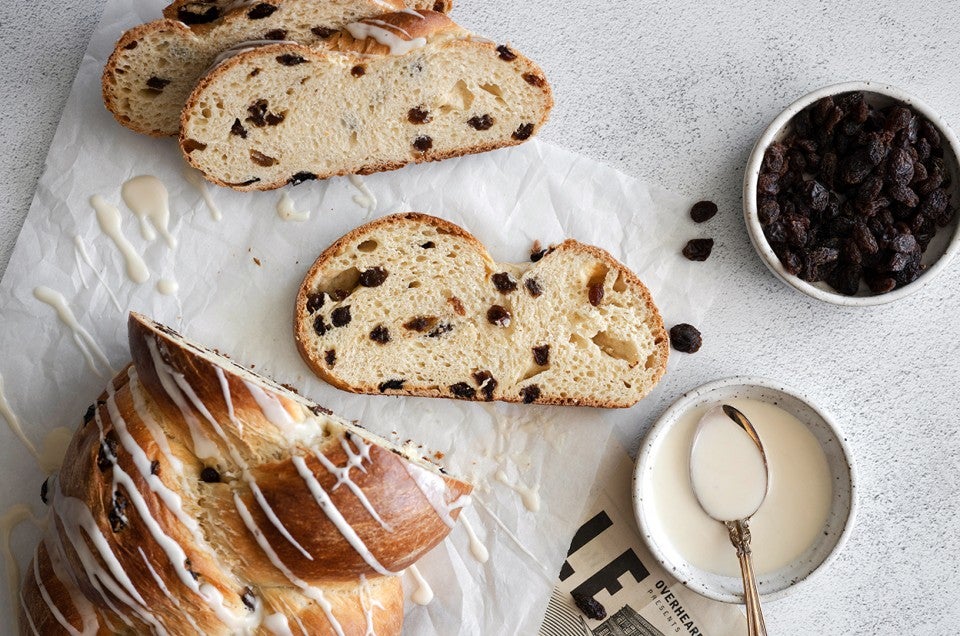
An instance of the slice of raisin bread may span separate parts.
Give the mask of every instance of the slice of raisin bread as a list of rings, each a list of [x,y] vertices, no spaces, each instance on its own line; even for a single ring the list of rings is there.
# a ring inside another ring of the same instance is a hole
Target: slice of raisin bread
[[[106,64],[102,78],[103,102],[121,124],[135,131],[154,136],[170,136],[178,133],[181,110],[198,80],[211,66],[222,52],[245,42],[268,41],[294,41],[321,47],[341,27],[361,18],[407,7],[433,7],[434,0],[279,0],[249,2],[218,0],[211,2],[193,0],[176,2],[164,11],[167,18],[134,27],[122,35]]]
[[[408,163],[436,160],[518,144],[531,137],[546,120],[552,105],[551,92],[542,72],[534,63],[507,47],[473,36],[441,13],[408,11],[387,14],[348,25],[322,51],[294,44],[274,44],[243,52],[223,62],[202,79],[183,110],[180,143],[187,161],[215,183],[243,190],[266,190],[305,180],[347,174],[362,174],[399,168]]]
[[[459,226],[417,212],[384,217],[350,232],[322,253],[307,274],[297,296],[294,321],[296,342],[305,362],[324,380],[347,391],[544,404],[629,407],[646,395],[665,372],[668,355],[668,336],[649,292],[636,275],[603,250],[570,239],[550,249],[536,263],[502,264],[494,262],[479,241]]]

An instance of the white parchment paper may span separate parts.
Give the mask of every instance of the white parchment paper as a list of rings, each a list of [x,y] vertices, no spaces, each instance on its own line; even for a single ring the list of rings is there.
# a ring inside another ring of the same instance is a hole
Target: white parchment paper
[[[0,373],[9,402],[37,446],[56,425],[74,428],[111,373],[90,371],[72,335],[49,307],[34,299],[33,290],[42,284],[62,293],[78,319],[118,369],[127,361],[126,310],[141,311],[230,356],[390,438],[418,440],[429,453],[442,452],[446,468],[476,483],[478,504],[464,512],[489,550],[490,560],[482,565],[471,557],[465,532],[459,527],[419,564],[437,597],[427,608],[408,603],[405,630],[412,634],[535,634],[614,426],[628,427],[641,418],[642,406],[616,411],[351,395],[326,386],[312,375],[296,353],[291,328],[294,296],[304,273],[317,255],[336,238],[360,224],[387,213],[414,210],[437,215],[464,226],[483,241],[497,261],[525,261],[535,239],[545,245],[570,237],[606,248],[640,275],[652,291],[667,323],[700,320],[712,300],[709,269],[683,260],[678,250],[695,232],[687,214],[690,202],[555,146],[533,141],[520,147],[364,177],[379,203],[371,213],[352,199],[360,192],[344,177],[287,189],[298,211],[311,213],[306,222],[283,221],[275,211],[281,193],[239,193],[207,186],[224,219],[215,222],[199,191],[184,178],[184,167],[174,140],[144,138],[118,126],[100,102],[100,73],[116,39],[125,28],[159,16],[163,2],[110,1],[81,66],[51,148],[36,196],[0,287]],[[129,178],[143,174],[156,175],[170,191],[171,229],[180,242],[173,251],[160,239],[146,242],[132,213],[121,203],[120,186]],[[1,505],[27,501],[42,513],[38,490],[45,475],[7,427],[0,427]],[[97,193],[121,209],[124,233],[148,263],[151,279],[137,286],[125,276],[122,256],[99,228],[88,198]],[[82,236],[96,265],[124,308],[119,312],[87,266],[78,267],[73,236]],[[540,491],[540,511],[527,511],[518,493],[493,477],[501,469],[512,483]],[[13,538],[20,567],[25,566],[37,542],[37,532],[25,526]],[[14,629],[11,600],[3,593],[0,612],[5,634]],[[180,282],[177,296],[161,296],[155,285],[162,276]]]

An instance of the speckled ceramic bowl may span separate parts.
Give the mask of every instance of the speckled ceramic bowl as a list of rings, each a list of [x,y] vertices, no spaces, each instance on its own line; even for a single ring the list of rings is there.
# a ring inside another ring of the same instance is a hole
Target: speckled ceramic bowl
[[[687,412],[700,406],[738,398],[751,399],[773,403],[806,424],[823,449],[833,482],[832,502],[822,534],[797,560],[776,571],[758,576],[759,590],[763,600],[772,600],[785,595],[808,582],[836,556],[850,534],[854,521],[856,505],[855,474],[849,449],[831,417],[813,404],[802,394],[773,381],[754,377],[734,377],[709,383],[687,393],[670,406],[649,431],[640,448],[633,480],[633,499],[635,514],[643,539],[658,562],[684,585],[703,596],[726,603],[743,603],[743,588],[741,578],[724,576],[698,568],[685,561],[663,534],[662,528],[656,520],[652,470],[668,431]]]
[[[825,87],[805,95],[792,104],[771,123],[756,142],[747,164],[743,186],[743,206],[746,225],[753,245],[769,269],[779,278],[799,291],[823,301],[845,306],[865,306],[885,304],[905,297],[929,283],[947,266],[960,249],[960,215],[956,215],[948,226],[939,229],[924,254],[921,262],[928,267],[914,282],[884,294],[874,294],[863,282],[856,296],[848,296],[835,291],[825,283],[809,283],[787,272],[767,241],[757,215],[757,184],[763,157],[769,145],[787,136],[791,130],[790,121],[796,114],[823,97],[862,90],[868,105],[882,108],[898,102],[909,106],[924,116],[938,128],[944,148],[944,160],[953,180],[950,188],[952,205],[960,206],[960,167],[957,160],[960,155],[960,142],[945,121],[921,100],[893,86],[872,82],[848,82]]]

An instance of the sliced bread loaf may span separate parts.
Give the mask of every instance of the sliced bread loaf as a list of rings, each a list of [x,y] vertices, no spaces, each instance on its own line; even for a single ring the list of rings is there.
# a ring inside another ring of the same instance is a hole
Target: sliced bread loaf
[[[648,290],[630,270],[599,248],[568,240],[550,249],[535,263],[496,264],[476,238],[454,224],[423,214],[409,213],[384,217],[350,232],[322,253],[306,275],[297,297],[294,322],[297,346],[306,363],[324,380],[347,391],[531,403],[629,408],[647,394],[665,372],[668,355],[668,336]]]
[[[154,136],[170,136],[178,133],[181,110],[198,80],[215,61],[220,53],[244,42],[287,40],[320,47],[342,26],[364,17],[410,7],[433,7],[434,0],[279,0],[249,2],[230,0],[179,0],[163,11],[167,18],[141,25],[124,32],[105,66],[102,81],[103,102],[121,124],[135,131]]]
[[[354,23],[330,38],[327,49],[313,49],[295,44],[275,44],[241,52],[219,65],[200,81],[182,113],[180,144],[187,161],[215,183],[243,190],[266,190],[309,179],[396,169],[410,162],[431,161],[523,143],[545,122],[553,102],[543,73],[534,63],[508,48],[474,36],[441,13],[408,11],[388,14]]]

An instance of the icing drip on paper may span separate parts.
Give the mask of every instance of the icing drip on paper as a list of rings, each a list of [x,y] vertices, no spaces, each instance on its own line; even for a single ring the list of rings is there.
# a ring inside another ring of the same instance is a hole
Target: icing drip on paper
[[[74,340],[84,357],[90,369],[98,375],[103,375],[94,361],[94,355],[112,375],[114,372],[107,358],[88,331],[80,325],[72,311],[69,307],[63,295],[46,286],[39,286],[34,289],[33,294],[37,299],[53,308],[57,314],[60,321],[72,331]]]
[[[98,268],[94,266],[91,258],[86,248],[86,244],[81,236],[75,234],[74,238],[75,248],[75,256],[77,259],[77,266],[86,289],[87,285],[83,278],[82,269],[80,266],[80,258],[88,265],[94,273],[101,285],[107,292],[117,310],[122,312],[123,310],[112,288],[109,286]]]
[[[499,482],[507,486],[519,494],[524,505],[527,510],[533,512],[539,511],[541,501],[539,491],[539,483],[534,484],[531,488],[521,483],[515,483],[511,482],[503,470],[498,470],[495,477]]]
[[[31,455],[40,463],[40,455],[35,446],[26,435],[22,427],[18,417],[10,405],[6,397],[4,390],[4,381],[2,375],[0,375],[0,413],[6,421],[8,426],[11,430],[19,439]]]
[[[284,191],[281,196],[276,206],[277,214],[282,220],[289,221],[303,222],[310,219],[310,214],[309,210],[305,212],[299,212],[295,209],[293,201],[288,192]]]
[[[411,596],[411,600],[415,603],[422,606],[429,604],[433,600],[434,596],[433,590],[421,574],[416,565],[410,565],[406,570],[411,576],[416,584],[416,588]]]
[[[158,231],[171,249],[177,248],[177,240],[168,230],[170,216],[168,191],[162,182],[154,176],[144,175],[132,178],[122,185],[121,192],[122,199],[139,220],[141,233],[144,239],[151,241],[155,238]]]
[[[95,195],[90,198],[90,204],[96,212],[97,219],[102,231],[112,240],[125,259],[127,276],[134,282],[138,284],[142,283],[149,279],[149,272],[143,259],[124,235],[121,226],[121,216],[119,211],[116,207],[109,203],[100,195]]]
[[[174,295],[178,292],[179,288],[178,282],[176,280],[163,278],[157,282],[157,290],[164,295]]]
[[[486,563],[489,559],[489,553],[485,545],[480,541],[475,532],[474,529],[465,515],[461,514],[459,520],[467,533],[469,540],[469,544],[471,553],[476,560],[481,563]]]
[[[360,175],[348,175],[349,182],[360,192],[351,198],[358,206],[365,208],[371,214],[376,208],[378,203],[377,199],[373,193],[368,187]]]
[[[200,171],[186,166],[183,172],[184,179],[197,190],[198,190],[206,205],[209,210],[214,221],[218,221],[222,220],[222,214],[218,207],[212,198]]]
[[[499,517],[495,514],[480,500],[476,498],[477,505],[486,512],[505,533],[517,546],[517,547],[540,567],[545,573],[550,571],[520,540],[506,525]]]
[[[409,33],[400,28],[388,23],[378,20],[368,20],[349,24],[344,27],[355,39],[360,40],[371,38],[380,44],[387,47],[390,55],[404,55],[418,48],[425,46],[427,41],[425,37],[411,38]],[[406,38],[401,37],[394,31],[406,36]]]

